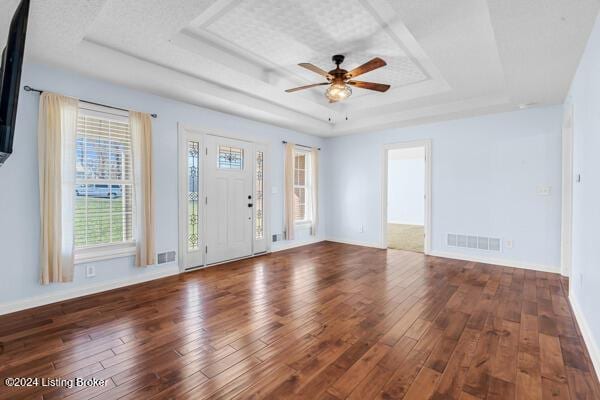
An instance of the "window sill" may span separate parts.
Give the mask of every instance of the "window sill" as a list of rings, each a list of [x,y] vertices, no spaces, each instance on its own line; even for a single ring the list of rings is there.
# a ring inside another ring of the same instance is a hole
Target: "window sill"
[[[134,243],[124,244],[91,247],[75,250],[75,255],[74,260],[75,264],[81,264],[91,262],[135,256],[136,252],[136,246]]]

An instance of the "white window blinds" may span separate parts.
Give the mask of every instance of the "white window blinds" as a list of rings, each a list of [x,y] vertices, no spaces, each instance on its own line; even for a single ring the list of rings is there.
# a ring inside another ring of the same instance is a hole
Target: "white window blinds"
[[[302,151],[296,151],[294,157],[294,215],[296,221],[305,221],[309,220],[308,210],[309,190],[309,186],[307,176],[309,172],[309,153]]]
[[[134,215],[133,211],[134,193],[132,165],[132,148],[128,116],[80,108],[77,131],[76,148],[75,215],[74,227],[75,247],[80,248],[134,242]]]

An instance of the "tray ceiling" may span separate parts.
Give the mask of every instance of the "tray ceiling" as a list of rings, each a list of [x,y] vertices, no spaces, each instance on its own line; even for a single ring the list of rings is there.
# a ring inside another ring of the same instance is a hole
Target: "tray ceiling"
[[[156,0],[89,0],[85,2],[49,0],[33,2],[27,51],[34,60],[71,69],[84,74],[191,103],[322,136],[360,132],[456,117],[515,109],[522,103],[555,104],[563,101],[599,7],[598,0],[571,2],[559,0],[463,0],[459,2],[410,0],[348,0],[343,2],[327,0],[182,0],[175,2]],[[355,88],[351,98],[339,104],[328,104],[323,87],[296,93],[283,93],[286,88],[322,81],[319,76],[296,66],[301,62],[309,62],[327,70],[332,69],[331,56],[337,53],[347,55],[343,67],[349,69],[377,56],[387,61],[388,66],[364,75],[361,80],[392,84],[392,89],[382,94]],[[17,2],[10,0],[1,6],[2,12]],[[6,31],[7,20],[0,20],[0,33]]]
[[[312,0],[297,2],[288,2],[277,0],[250,0],[241,2],[231,2],[218,13],[207,18],[201,17],[190,25],[190,30],[204,40],[212,40],[248,59],[256,60],[266,68],[276,69],[309,82],[319,80],[317,75],[306,73],[297,66],[299,61],[310,62],[327,70],[334,69],[331,56],[335,54],[345,54],[347,58],[343,66],[349,69],[378,56],[385,59],[389,66],[369,73],[368,79],[391,84],[394,89],[429,79],[428,74],[396,35],[384,23],[373,8],[358,0],[347,0],[341,8],[339,2]],[[356,91],[360,94],[374,94],[366,91]]]

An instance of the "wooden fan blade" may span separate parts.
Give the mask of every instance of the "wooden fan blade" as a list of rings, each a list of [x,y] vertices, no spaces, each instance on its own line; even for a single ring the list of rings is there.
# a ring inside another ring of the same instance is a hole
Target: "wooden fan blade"
[[[366,89],[373,90],[381,92],[386,92],[390,87],[390,85],[377,83],[368,82],[360,81],[348,81],[347,84],[361,88]]]
[[[297,64],[302,67],[318,74],[327,78],[328,79],[332,79],[333,77],[326,71],[312,64],[308,63],[299,63],[301,64]]]
[[[383,59],[377,57],[364,64],[350,71],[346,75],[347,79],[354,78],[358,76],[376,69],[387,65]]]
[[[325,85],[329,85],[331,83],[327,82],[322,82],[324,83],[320,83],[303,86],[285,90],[285,92],[287,92],[289,93],[314,87],[319,86]]]

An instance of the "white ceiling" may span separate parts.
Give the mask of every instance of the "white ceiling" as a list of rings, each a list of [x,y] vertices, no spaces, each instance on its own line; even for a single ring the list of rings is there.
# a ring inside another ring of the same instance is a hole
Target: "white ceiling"
[[[33,60],[71,69],[80,73],[206,107],[322,136],[330,136],[515,109],[524,104],[544,105],[561,103],[564,99],[600,6],[600,0],[402,0],[302,0],[86,0],[33,0],[27,53]],[[337,53],[346,54],[345,68],[350,69],[378,55],[388,62],[388,66],[364,75],[359,79],[391,84],[392,88],[383,94],[355,88],[351,98],[341,103],[329,104],[323,95],[324,87],[293,93],[283,92],[288,88],[322,81],[319,76],[296,66],[301,62],[310,62],[327,70],[332,69],[331,56]],[[6,35],[8,17],[17,0],[0,0],[0,35]]]

